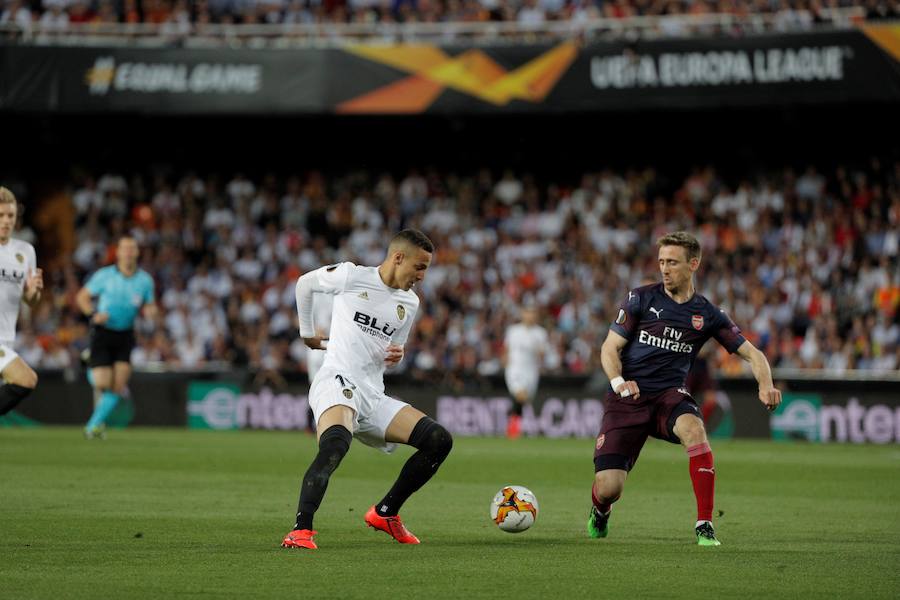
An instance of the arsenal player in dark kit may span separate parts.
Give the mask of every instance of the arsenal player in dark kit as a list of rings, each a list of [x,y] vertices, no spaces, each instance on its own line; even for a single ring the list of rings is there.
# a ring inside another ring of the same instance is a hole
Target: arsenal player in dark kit
[[[592,506],[587,526],[589,535],[595,539],[608,536],[611,506],[621,495],[628,473],[634,466],[648,436],[684,445],[689,458],[690,475],[697,503],[697,519],[695,530],[699,546],[719,546],[712,523],[715,475],[713,457],[699,409],[686,386],[688,373],[703,344],[711,338],[750,363],[752,372],[759,385],[759,399],[767,409],[773,410],[781,403],[781,392],[774,388],[770,366],[765,356],[743,337],[740,330],[723,311],[695,291],[693,279],[701,260],[700,243],[687,232],[676,232],[660,237],[658,259],[663,282],[630,290],[620,307],[601,350],[602,366],[611,383],[605,410],[594,454],[595,476],[592,488]]]

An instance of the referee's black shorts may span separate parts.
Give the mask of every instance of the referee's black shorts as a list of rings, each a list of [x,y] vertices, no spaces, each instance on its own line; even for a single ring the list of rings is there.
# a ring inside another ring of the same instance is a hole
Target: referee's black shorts
[[[135,344],[134,330],[117,331],[100,326],[94,326],[91,333],[90,356],[89,364],[91,368],[98,367],[111,366],[116,362],[130,362],[130,356]]]

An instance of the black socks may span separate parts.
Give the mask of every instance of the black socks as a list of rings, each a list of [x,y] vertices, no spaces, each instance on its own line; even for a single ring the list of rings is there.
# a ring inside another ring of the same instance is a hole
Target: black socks
[[[304,476],[301,489],[296,523],[293,529],[312,529],[313,517],[325,494],[330,477],[348,452],[352,438],[351,432],[341,425],[332,425],[319,438],[319,452]]]
[[[18,384],[6,384],[0,387],[0,416],[8,413],[33,391],[32,388],[16,385]]]
[[[434,475],[452,448],[452,437],[444,427],[428,417],[423,417],[415,426],[407,443],[419,450],[408,459],[403,467],[396,482],[384,498],[375,507],[380,516],[395,516],[405,501]]]

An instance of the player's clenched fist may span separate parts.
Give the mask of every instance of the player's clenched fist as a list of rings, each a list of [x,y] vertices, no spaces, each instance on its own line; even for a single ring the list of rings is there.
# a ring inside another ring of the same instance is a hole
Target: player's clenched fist
[[[780,404],[782,400],[782,395],[779,389],[771,388],[766,390],[760,389],[759,392],[759,398],[769,411],[775,410]]]
[[[630,397],[637,398],[640,396],[640,390],[638,384],[632,380],[626,381],[619,384],[614,391],[622,398]]]
[[[404,355],[404,351],[403,347],[395,344],[391,344],[386,348],[385,362],[387,366],[395,366],[401,361]]]

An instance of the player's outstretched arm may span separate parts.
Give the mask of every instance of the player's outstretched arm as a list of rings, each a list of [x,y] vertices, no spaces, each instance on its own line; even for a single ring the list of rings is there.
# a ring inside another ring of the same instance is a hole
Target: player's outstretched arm
[[[637,383],[633,380],[625,381],[622,376],[621,352],[629,340],[614,331],[610,330],[601,348],[601,363],[605,373],[609,379],[613,390],[622,397],[632,396],[637,399],[640,395],[640,391]]]
[[[780,403],[782,399],[780,390],[776,389],[774,385],[770,366],[764,354],[760,351],[747,340],[738,348],[737,353],[741,358],[750,363],[752,372],[758,383],[759,389],[759,399],[766,407],[770,411],[775,410]]]

